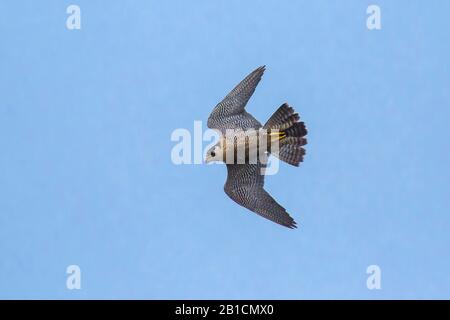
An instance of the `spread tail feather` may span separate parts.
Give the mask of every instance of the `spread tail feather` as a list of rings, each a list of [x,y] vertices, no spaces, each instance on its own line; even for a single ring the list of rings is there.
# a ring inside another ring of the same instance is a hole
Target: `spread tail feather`
[[[307,134],[307,130],[304,122],[299,122],[300,118],[293,108],[286,103],[282,104],[276,112],[272,115],[264,126],[265,129],[272,129],[279,130],[280,134],[279,148],[278,152],[273,152],[272,154],[285,162],[294,166],[299,166],[300,162],[302,162],[305,154],[305,150],[302,146],[306,145],[307,141],[305,137]]]

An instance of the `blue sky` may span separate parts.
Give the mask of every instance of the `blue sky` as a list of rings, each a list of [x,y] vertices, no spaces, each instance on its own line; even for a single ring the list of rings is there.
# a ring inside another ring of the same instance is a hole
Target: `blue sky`
[[[449,126],[450,76],[449,2],[445,1],[209,1],[29,1],[2,1],[0,11],[0,298],[88,298],[209,299],[408,298],[450,298],[450,219]],[[223,166],[185,165],[175,166],[171,161],[171,131],[178,128],[193,129],[195,119],[205,121],[215,104],[252,69],[265,63],[267,72],[246,109],[263,123],[281,103],[288,101],[301,115],[309,128],[307,155],[300,169],[281,164],[279,174],[266,178],[266,187],[301,225],[296,231],[279,227],[239,207],[222,193],[227,171]],[[366,7],[374,3],[381,7],[382,30],[369,31],[366,27]],[[375,264],[382,268],[381,290],[366,289],[366,267]],[[73,3],[81,7],[81,30],[66,29],[66,7]],[[66,289],[66,266],[74,264],[81,266],[81,290]]]

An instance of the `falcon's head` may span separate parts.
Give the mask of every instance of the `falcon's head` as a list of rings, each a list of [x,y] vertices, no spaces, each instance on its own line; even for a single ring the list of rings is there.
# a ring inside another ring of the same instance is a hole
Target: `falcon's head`
[[[219,142],[208,150],[206,154],[205,161],[205,163],[209,163],[215,161],[223,161],[223,153],[222,144]]]

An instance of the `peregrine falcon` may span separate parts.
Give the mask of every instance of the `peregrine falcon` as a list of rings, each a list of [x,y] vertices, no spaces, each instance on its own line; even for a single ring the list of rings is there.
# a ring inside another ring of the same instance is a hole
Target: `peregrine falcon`
[[[299,122],[300,116],[286,103],[282,104],[270,118],[264,126],[245,110],[245,106],[254,92],[265,70],[265,65],[253,71],[238,84],[213,110],[208,119],[207,124],[209,128],[218,130],[221,134],[220,141],[207,151],[205,162],[220,161],[226,163],[228,174],[224,189],[225,193],[238,204],[273,222],[292,229],[297,227],[294,220],[281,205],[276,202],[268,192],[264,190],[264,169],[267,163],[267,157],[270,153],[290,165],[297,166],[303,161],[305,150],[302,146],[306,145],[307,141],[305,137],[307,132],[304,122]],[[255,150],[255,144],[251,144],[248,132],[253,132],[253,136],[257,137],[256,149],[264,149],[260,146],[266,145],[266,149],[261,152]],[[244,157],[237,156],[237,150],[244,148]],[[249,155],[256,153],[256,158]],[[231,160],[229,155],[231,150]]]

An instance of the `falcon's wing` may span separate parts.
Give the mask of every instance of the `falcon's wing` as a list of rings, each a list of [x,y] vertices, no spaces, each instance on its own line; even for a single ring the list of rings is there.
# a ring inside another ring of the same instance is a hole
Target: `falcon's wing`
[[[254,92],[265,70],[265,66],[263,66],[258,68],[251,73],[236,86],[213,110],[208,119],[208,127],[212,129],[217,129],[223,133],[224,133],[226,129],[241,129],[260,128],[261,125],[252,115],[245,111],[245,106]]]
[[[263,217],[288,228],[296,228],[296,223],[292,217],[287,213],[285,209],[274,200],[264,189],[264,175],[261,174],[262,164],[227,164],[228,174],[224,189],[226,194],[233,200],[242,206],[262,216]]]

